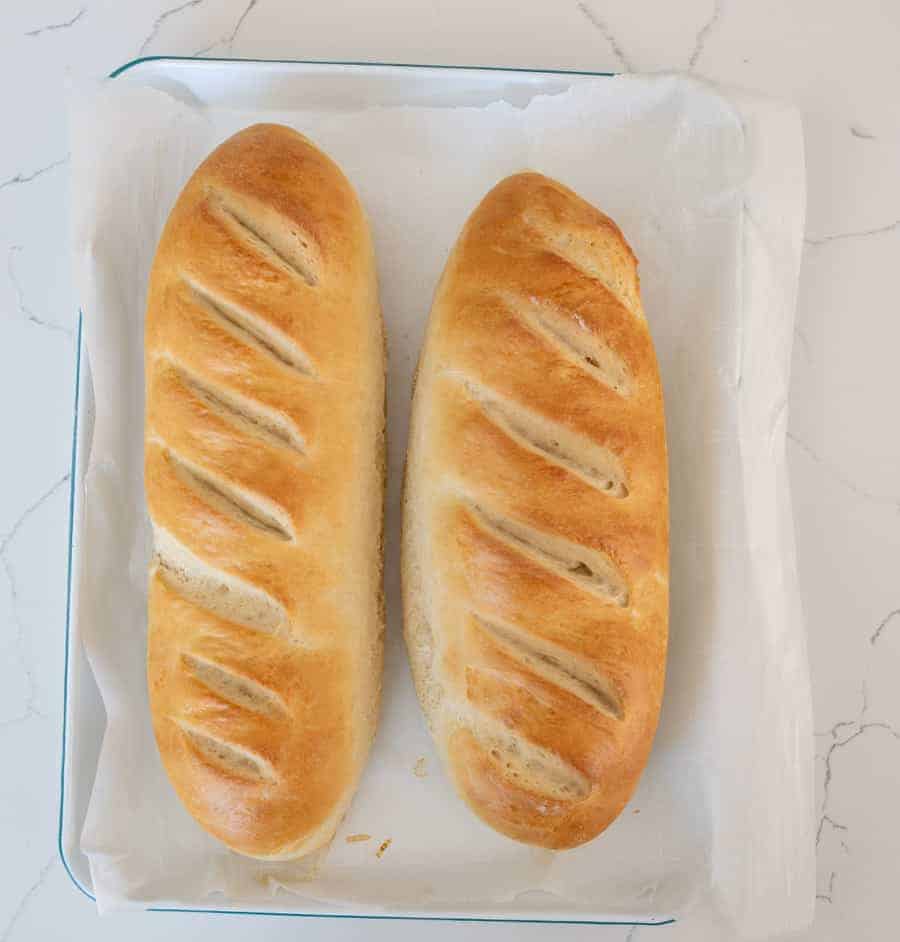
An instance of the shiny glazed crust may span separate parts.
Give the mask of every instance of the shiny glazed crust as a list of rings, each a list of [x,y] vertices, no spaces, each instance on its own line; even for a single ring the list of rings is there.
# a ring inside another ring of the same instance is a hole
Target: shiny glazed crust
[[[148,685],[155,736],[168,776],[187,809],[209,833],[242,855],[285,860],[311,852],[329,841],[352,798],[374,733],[380,684],[383,626],[381,583],[382,560],[384,391],[383,339],[372,246],[366,218],[352,187],[334,163],[301,135],[285,127],[257,124],[228,139],[197,169],[172,210],[159,245],[149,284],[145,341],[146,408],[145,486],[156,546],[149,587]]]
[[[408,455],[403,537],[405,633],[419,696],[458,792],[488,825],[517,840],[550,848],[570,848],[592,839],[614,820],[632,795],[651,748],[663,691],[667,637],[668,579],[667,467],[662,393],[654,350],[640,301],[636,259],[614,223],[567,188],[534,172],[502,180],[471,215],[447,264],[435,297],[417,377]]]

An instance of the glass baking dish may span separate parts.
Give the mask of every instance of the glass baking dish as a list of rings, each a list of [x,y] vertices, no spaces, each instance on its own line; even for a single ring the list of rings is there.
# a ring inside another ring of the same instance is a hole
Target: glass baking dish
[[[305,107],[336,111],[379,105],[481,106],[500,99],[522,107],[536,95],[561,92],[578,82],[610,74],[604,73],[370,63],[306,61],[278,61],[149,57],[128,62],[111,73],[111,78],[166,89],[177,85],[203,104],[265,110]],[[79,846],[105,723],[103,707],[80,642],[76,572],[79,556],[80,490],[91,439],[94,405],[89,363],[82,339],[82,322],[79,314],[71,477],[62,760],[58,839],[61,859],[74,884],[87,896],[93,899],[88,861]],[[582,912],[517,910],[515,902],[504,912],[415,912],[399,913],[333,912],[323,905],[313,911],[303,900],[304,912],[284,908],[289,896],[276,896],[271,908],[257,909],[153,906],[151,910],[317,917],[559,923],[602,925],[662,925],[675,921],[664,916],[651,920],[590,918]]]

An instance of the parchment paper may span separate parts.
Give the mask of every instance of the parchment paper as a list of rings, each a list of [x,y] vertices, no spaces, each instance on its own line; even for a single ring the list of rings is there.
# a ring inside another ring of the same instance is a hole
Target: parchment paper
[[[83,838],[100,910],[160,904],[260,909],[277,890],[281,909],[326,904],[333,910],[535,914],[566,911],[574,917],[649,918],[680,914],[698,901],[714,899],[747,934],[801,926],[810,918],[814,893],[811,724],[808,678],[784,457],[787,381],[804,208],[802,141],[798,116],[789,108],[680,76],[602,78],[517,109],[501,101],[482,108],[392,107],[350,112],[254,113],[200,109],[159,91],[113,83],[78,83],[72,92],[74,256],[96,402],[96,421],[85,484],[78,627],[106,707],[108,723]],[[329,851],[313,863],[265,864],[240,858],[209,838],[181,807],[162,770],[152,735],[145,688],[146,575],[150,546],[142,486],[142,329],[147,275],[162,223],[195,164],[228,135],[257,120],[279,120],[307,134],[335,158],[358,189],[373,224],[389,344],[389,485],[386,568],[388,627],[383,706],[377,740],[355,801]],[[401,638],[398,573],[399,490],[406,437],[411,378],[437,277],[463,222],[486,191],[504,175],[526,168],[542,170],[569,185],[618,221],[640,259],[644,303],[658,350],[665,390],[671,474],[671,648],[663,715],[651,760],[631,805],[601,838],[579,849],[556,854],[520,846],[483,826],[455,797],[436,759],[414,694]]]

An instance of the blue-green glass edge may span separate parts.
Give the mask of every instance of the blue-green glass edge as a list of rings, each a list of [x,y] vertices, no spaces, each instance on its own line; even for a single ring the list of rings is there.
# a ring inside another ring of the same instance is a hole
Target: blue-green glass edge
[[[63,699],[60,778],[60,795],[57,846],[60,858],[71,881],[84,895],[93,900],[93,896],[77,879],[71,869],[65,854],[63,842],[65,781],[65,767],[67,744],[68,691],[70,647],[69,643],[72,587],[74,519],[77,466],[77,453],[81,372],[82,313],[79,309],[75,348],[75,389],[69,489],[69,509],[65,635]]]
[[[70,477],[67,578],[62,735],[58,837],[58,853],[71,882],[88,898],[95,901],[95,896],[79,882],[70,868],[63,845],[63,825],[67,731],[68,681],[74,522],[74,506],[77,470],[77,442],[81,373],[82,313],[79,309],[76,345],[76,376]],[[534,918],[429,916],[419,915],[315,913],[168,907],[148,907],[152,912],[316,918],[457,922],[466,923],[514,923],[519,924],[664,926],[675,922],[674,917],[660,921],[626,922],[609,920],[546,919]],[[268,60],[221,58],[200,59],[196,57],[159,55],[135,58],[112,71],[109,76],[112,80],[141,63],[153,61],[183,61],[232,62],[385,67],[508,72],[538,74],[578,75],[608,77],[615,73],[574,70],[511,68],[496,66],[462,66],[438,64],[393,63],[337,60]]]
[[[433,64],[355,60],[304,59],[301,60],[283,59],[264,60],[249,58],[153,55],[138,57],[118,67],[109,74],[109,78],[116,78],[138,65],[148,62],[161,61],[269,64],[287,64],[401,68],[406,69],[429,69],[453,71],[477,71],[537,74],[574,75],[603,77],[612,77],[617,73],[584,70],[562,69],[536,69],[520,67]]]

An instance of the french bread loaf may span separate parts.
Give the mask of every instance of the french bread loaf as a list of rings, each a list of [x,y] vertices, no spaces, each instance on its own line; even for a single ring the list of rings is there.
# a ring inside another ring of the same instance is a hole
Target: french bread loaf
[[[149,584],[148,682],[153,725],[162,761],[179,798],[202,827],[233,850],[257,858],[288,859],[311,852],[330,840],[354,793],[374,733],[380,687],[383,629],[381,574],[384,473],[384,354],[373,251],[368,225],[356,194],[338,167],[308,140],[284,126],[256,125],[234,135],[211,154],[189,180],[170,215],[158,247],[149,284],[145,337],[146,400],[145,484],[155,549]]]
[[[662,391],[651,336],[641,307],[636,260],[616,224],[564,186],[534,172],[506,178],[488,194],[466,223],[437,288],[417,376],[407,460],[402,557],[406,639],[417,689],[439,750],[460,795],[489,826],[521,842],[557,849],[581,845],[608,827],[628,802],[648,758],[662,699],[667,641],[668,577],[667,466]]]

